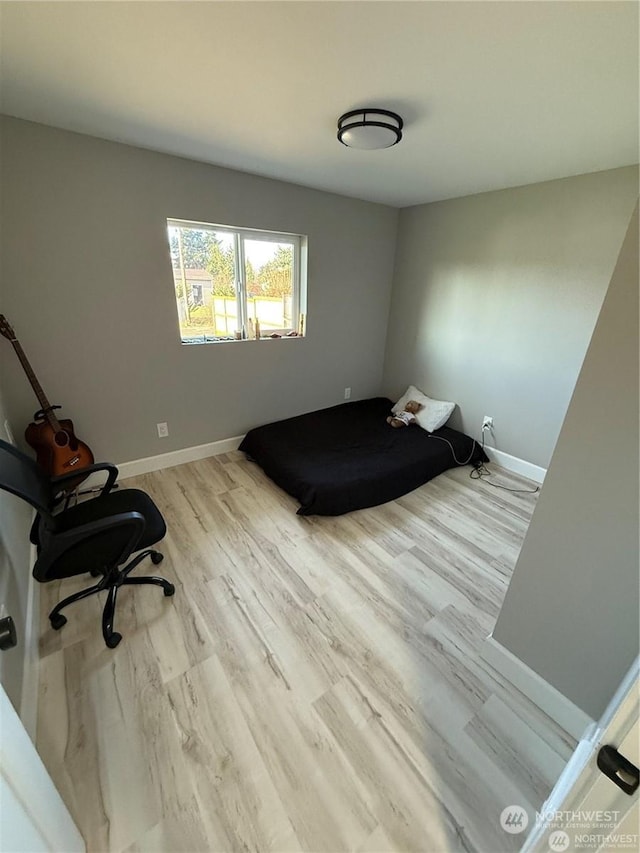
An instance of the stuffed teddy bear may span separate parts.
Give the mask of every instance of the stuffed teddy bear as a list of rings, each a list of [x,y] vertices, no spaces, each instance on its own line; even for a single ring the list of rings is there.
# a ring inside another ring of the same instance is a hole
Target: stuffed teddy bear
[[[422,408],[422,404],[413,400],[407,402],[404,410],[391,415],[387,419],[387,423],[396,428],[407,426],[417,423],[415,416],[420,410]]]

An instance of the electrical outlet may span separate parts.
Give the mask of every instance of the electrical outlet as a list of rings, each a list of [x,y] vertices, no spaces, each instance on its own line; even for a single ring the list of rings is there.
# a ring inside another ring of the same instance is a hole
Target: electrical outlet
[[[482,430],[488,429],[490,431],[494,430],[493,429],[493,418],[490,416],[484,416],[482,426]]]
[[[351,397],[351,388],[349,387],[345,387],[344,392],[344,399],[348,401]]]
[[[165,422],[157,424],[157,430],[159,438],[168,437],[169,434],[168,424]]]

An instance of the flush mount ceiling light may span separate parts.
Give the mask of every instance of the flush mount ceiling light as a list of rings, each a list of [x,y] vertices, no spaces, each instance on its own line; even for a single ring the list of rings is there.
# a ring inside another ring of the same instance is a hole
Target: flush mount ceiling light
[[[395,113],[387,110],[375,108],[362,108],[344,113],[338,121],[337,139],[346,146],[365,150],[382,149],[391,147],[399,142],[402,138],[403,119]]]

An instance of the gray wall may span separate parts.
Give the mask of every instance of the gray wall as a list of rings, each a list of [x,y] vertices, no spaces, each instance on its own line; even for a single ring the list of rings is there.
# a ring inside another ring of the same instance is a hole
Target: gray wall
[[[494,417],[494,447],[540,466],[547,467],[596,321],[638,191],[637,168],[630,167],[409,208],[401,211],[398,234],[397,258],[384,373],[384,392],[395,398],[412,382],[430,396],[458,402],[453,424],[478,437],[483,415]]]
[[[377,394],[380,390],[395,247],[397,210],[4,117],[1,142],[2,229],[1,272],[4,285],[0,308],[11,320],[46,392],[75,422],[77,434],[90,444],[97,457],[120,462],[238,435],[261,423],[343,401],[344,387],[351,386],[354,399]],[[302,233],[309,237],[308,319],[306,339],[193,346],[181,346],[166,232],[167,217]],[[0,341],[5,369],[7,407],[16,423],[26,424],[37,406],[12,352]],[[156,422],[168,421],[170,438],[157,439]]]
[[[638,505],[638,213],[636,208],[555,449],[552,462],[494,631],[494,637],[593,718],[598,719],[637,654],[639,645]]]
[[[20,500],[0,490],[0,616],[10,615],[14,620],[18,637],[18,647],[0,653],[0,681],[16,710],[20,714],[25,660],[25,656],[28,652],[25,645],[25,633],[28,598],[29,576],[29,534],[31,522],[31,508]],[[3,401],[2,385],[0,376],[0,439],[9,440],[4,425],[7,417]]]

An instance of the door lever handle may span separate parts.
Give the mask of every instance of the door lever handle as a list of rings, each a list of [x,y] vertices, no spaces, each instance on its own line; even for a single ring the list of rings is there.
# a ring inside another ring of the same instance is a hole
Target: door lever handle
[[[605,745],[599,751],[597,757],[597,765],[601,772],[609,778],[623,791],[630,796],[637,790],[640,785],[640,770],[621,754],[612,746]]]
[[[17,645],[17,635],[14,621],[11,616],[7,616],[0,619],[0,651],[4,651],[12,648]]]

